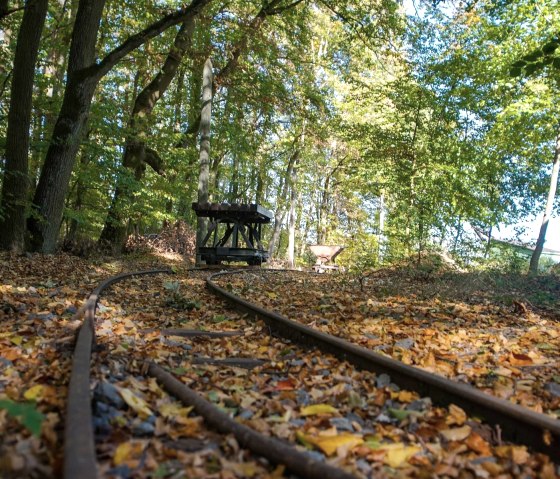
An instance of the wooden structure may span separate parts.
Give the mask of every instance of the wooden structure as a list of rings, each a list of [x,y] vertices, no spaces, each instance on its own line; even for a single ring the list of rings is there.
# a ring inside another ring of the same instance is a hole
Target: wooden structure
[[[197,255],[209,265],[219,264],[223,261],[239,261],[246,262],[250,265],[259,265],[268,259],[268,253],[262,245],[261,240],[262,225],[270,222],[273,217],[273,213],[257,204],[198,203],[193,203],[192,207],[199,218],[210,218],[209,228],[198,249]]]
[[[334,264],[335,258],[343,251],[344,247],[339,245],[309,245],[310,250],[316,257],[316,262],[313,267],[314,271],[319,272],[323,272],[329,269],[339,269],[338,265]]]

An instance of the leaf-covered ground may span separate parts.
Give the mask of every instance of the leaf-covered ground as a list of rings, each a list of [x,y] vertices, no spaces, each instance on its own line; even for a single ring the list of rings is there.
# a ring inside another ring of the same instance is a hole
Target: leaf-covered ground
[[[530,453],[524,446],[503,444],[498,432],[469,417],[458,407],[434,408],[429,399],[398,388],[388,376],[355,371],[351,366],[325,354],[304,350],[269,335],[266,326],[233,312],[206,291],[203,272],[187,272],[183,263],[151,258],[88,262],[67,255],[19,257],[0,256],[1,283],[0,376],[0,472],[4,477],[59,477],[62,457],[63,420],[71,355],[77,323],[71,319],[90,291],[105,277],[122,272],[174,264],[178,274],[133,278],[112,286],[102,297],[98,308],[97,343],[92,370],[93,410],[100,470],[104,477],[198,477],[202,478],[281,477],[285,470],[241,449],[234,438],[209,431],[203,420],[173,398],[143,373],[145,360],[154,360],[237,420],[259,431],[293,444],[319,460],[329,462],[362,477],[556,477],[555,466],[543,455]],[[521,305],[519,314],[494,302],[467,304],[430,300],[374,294],[370,283],[336,276],[310,276],[299,273],[263,273],[255,269],[230,282],[229,288],[300,320],[378,350],[386,343],[386,353],[444,374],[460,376],[472,382],[487,381],[481,386],[497,394],[496,384],[513,384],[512,400],[555,414],[557,393],[553,364],[558,345],[554,318],[544,318]],[[175,336],[175,329],[240,332],[238,336],[214,338]],[[463,364],[465,371],[445,370],[439,364]],[[483,334],[504,338],[501,344]],[[486,367],[497,372],[472,373]]]
[[[497,276],[447,275],[440,277],[411,277],[403,271],[379,273],[365,281],[343,275],[303,275],[297,272],[249,273],[228,278],[228,287],[242,296],[324,332],[345,338],[377,352],[456,380],[469,383],[489,393],[555,417],[560,417],[560,281],[550,276],[545,283],[539,278],[499,278],[505,285],[492,289],[491,282],[497,282]],[[540,295],[544,299],[541,304],[528,302],[527,297]]]

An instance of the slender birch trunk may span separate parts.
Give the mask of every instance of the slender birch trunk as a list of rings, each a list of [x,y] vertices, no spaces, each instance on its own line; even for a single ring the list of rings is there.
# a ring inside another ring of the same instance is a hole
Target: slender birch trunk
[[[200,127],[200,149],[199,162],[200,168],[199,172],[198,193],[198,204],[207,203],[209,198],[210,156],[210,142],[211,114],[213,91],[212,85],[213,83],[213,67],[211,59],[209,57],[204,64],[203,75],[202,98],[202,103]],[[201,260],[199,250],[206,232],[206,219],[199,217],[197,223],[196,250],[196,264],[200,266]]]
[[[295,262],[295,230],[296,220],[297,190],[296,182],[297,178],[297,166],[295,162],[291,170],[290,179],[290,205],[288,225],[288,244],[287,259],[289,268],[294,268]]]
[[[556,139],[554,157],[548,196],[537,242],[535,249],[531,257],[529,272],[532,274],[537,274],[539,262],[544,246],[549,220],[552,213],[556,192],[560,167],[560,130],[559,128]]]

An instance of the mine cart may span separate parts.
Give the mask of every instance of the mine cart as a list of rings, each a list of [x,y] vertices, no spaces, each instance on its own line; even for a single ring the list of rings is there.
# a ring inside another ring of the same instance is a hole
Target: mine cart
[[[343,251],[344,247],[337,245],[310,245],[309,247],[311,251],[316,257],[316,262],[313,267],[314,271],[319,272],[324,272],[327,270],[336,270],[340,267],[334,263],[335,258]]]
[[[210,265],[219,264],[223,261],[239,261],[246,262],[250,265],[259,265],[268,259],[268,253],[263,247],[261,241],[261,229],[263,224],[270,222],[273,216],[271,212],[257,204],[193,203],[192,207],[198,217],[206,217],[210,219],[210,223],[207,233],[200,246],[198,253],[201,259]]]

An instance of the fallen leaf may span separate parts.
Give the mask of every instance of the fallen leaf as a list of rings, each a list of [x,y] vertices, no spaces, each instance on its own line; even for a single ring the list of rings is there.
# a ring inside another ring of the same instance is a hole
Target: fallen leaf
[[[115,466],[126,464],[131,469],[135,468],[139,465],[140,459],[146,445],[142,442],[123,442],[117,446],[113,456],[113,462]]]
[[[337,409],[330,405],[326,404],[317,404],[313,405],[307,406],[301,409],[300,414],[302,416],[308,416],[322,414],[335,414],[339,412]]]
[[[296,385],[296,383],[293,379],[289,378],[290,379],[278,381],[274,389],[277,390],[291,390],[295,389]]]
[[[182,404],[175,402],[164,404],[158,408],[158,412],[164,417],[169,419],[175,416],[186,417],[192,411],[193,407],[183,407]]]
[[[525,354],[511,353],[511,354],[509,358],[509,362],[514,366],[528,366],[533,364],[533,359],[527,355]]]
[[[416,393],[410,391],[404,390],[402,390],[398,392],[392,392],[391,394],[391,398],[400,401],[398,402],[409,403],[415,400],[417,396]]]
[[[449,413],[446,419],[446,425],[454,425],[460,426],[464,424],[467,418],[465,411],[461,408],[453,404],[450,404],[449,409]]]
[[[140,417],[145,418],[149,417],[153,414],[145,401],[130,390],[130,389],[119,387],[117,389],[125,401],[134,411],[138,413]]]
[[[298,431],[295,436],[305,445],[309,445],[310,444],[320,449],[328,456],[334,455],[338,449],[342,449],[346,452],[352,448],[361,444],[364,442],[362,437],[353,434],[345,433],[339,434],[332,436],[317,436],[307,435]]]
[[[386,452],[383,462],[390,467],[395,468],[402,467],[407,464],[409,459],[416,454],[422,451],[421,447],[413,445],[406,445],[402,443],[397,443],[393,444],[383,444],[380,449]]]
[[[500,456],[499,457],[511,459],[515,464],[521,465],[526,463],[529,458],[529,454],[527,450],[526,446],[512,446],[508,445],[506,446],[499,446],[495,448],[496,455]]]
[[[28,400],[36,400],[43,395],[43,385],[35,385],[28,389],[24,394],[24,398]]]
[[[491,448],[488,442],[481,437],[478,433],[472,432],[466,439],[465,443],[469,448],[478,453],[484,456],[491,456],[492,452]]]
[[[440,433],[443,437],[449,441],[461,441],[465,439],[470,435],[471,431],[471,427],[467,425],[456,428],[441,430]]]

